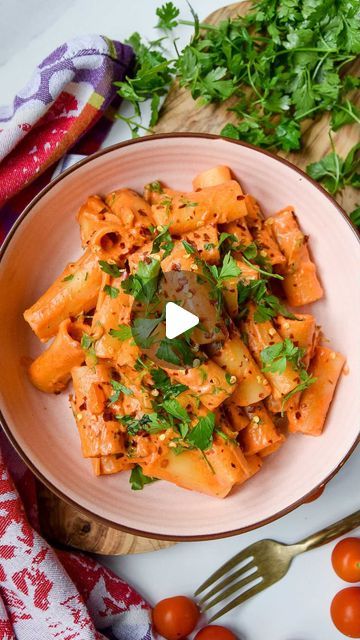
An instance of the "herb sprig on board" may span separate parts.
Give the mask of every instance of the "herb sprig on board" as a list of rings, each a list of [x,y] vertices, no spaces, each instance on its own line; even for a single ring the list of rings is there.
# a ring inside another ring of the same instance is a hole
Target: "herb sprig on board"
[[[117,84],[119,95],[130,102],[135,110],[132,117],[118,116],[129,124],[133,137],[139,135],[139,129],[150,130],[157,123],[162,99],[168,91],[171,81],[176,78],[181,86],[187,88],[199,105],[224,102],[230,98],[229,121],[219,132],[224,136],[249,142],[257,146],[285,152],[296,151],[301,148],[304,121],[331,111],[330,130],[337,131],[346,124],[360,123],[360,110],[354,99],[360,84],[360,79],[351,73],[351,64],[360,53],[360,13],[358,3],[353,0],[299,0],[258,0],[246,15],[222,21],[216,25],[202,23],[189,4],[193,20],[182,19],[179,9],[170,1],[156,9],[157,22],[156,27],[162,35],[157,40],[145,42],[137,32],[127,40],[134,48],[137,60],[133,76]],[[324,166],[311,166],[308,172],[334,194],[348,184],[358,188],[358,181],[352,178],[357,166],[348,164],[345,173],[338,169],[342,161],[334,151],[324,159]],[[179,52],[177,45],[176,30],[179,25],[187,25],[193,29],[189,43]],[[149,128],[141,124],[141,104],[151,98],[151,114]]]
[[[191,21],[181,19],[179,9],[170,1],[157,9],[157,28],[165,34],[156,41],[145,43],[137,32],[129,40],[138,58],[134,76],[118,84],[119,94],[133,104],[135,116],[139,117],[141,102],[151,97],[151,127],[156,124],[162,95],[166,95],[171,79],[176,76],[181,86],[188,88],[193,98],[201,104],[224,101],[233,96],[232,119],[222,130],[223,135],[247,141],[263,147],[272,147],[287,151],[300,149],[301,140],[301,120],[332,110],[331,125],[335,131],[348,122],[359,122],[359,110],[353,102],[352,96],[359,83],[358,78],[343,73],[345,65],[353,61],[360,52],[360,23],[357,3],[345,0],[331,2],[327,0],[294,2],[290,0],[259,0],[245,16],[223,21],[217,25],[201,24],[195,12]],[[174,44],[174,31],[179,24],[193,26],[193,33],[190,41],[181,52],[169,53],[165,47]],[[137,132],[132,121],[133,134]]]

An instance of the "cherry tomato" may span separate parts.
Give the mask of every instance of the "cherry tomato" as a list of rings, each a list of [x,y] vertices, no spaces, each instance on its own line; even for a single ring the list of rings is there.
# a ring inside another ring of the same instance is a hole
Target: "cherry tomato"
[[[336,594],[331,604],[331,615],[333,622],[339,631],[350,638],[360,638],[360,587],[349,587],[342,590]]]
[[[205,627],[198,632],[194,640],[237,640],[236,636],[229,630],[224,627],[216,625],[211,625]]]
[[[152,612],[153,625],[158,632],[168,640],[181,640],[194,630],[200,616],[199,610],[196,604],[190,599],[184,596],[177,596],[165,599],[156,604]]]
[[[360,538],[350,537],[344,539],[337,543],[333,550],[331,559],[334,570],[339,577],[348,582],[360,582]]]

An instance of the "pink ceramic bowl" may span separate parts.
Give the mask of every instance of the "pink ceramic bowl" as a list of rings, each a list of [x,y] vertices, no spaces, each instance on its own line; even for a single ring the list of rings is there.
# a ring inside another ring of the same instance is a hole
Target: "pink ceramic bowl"
[[[0,377],[2,420],[5,431],[20,454],[37,476],[57,494],[110,525],[143,535],[173,539],[201,539],[221,537],[251,529],[281,516],[303,502],[317,489],[334,475],[354,449],[359,438],[360,390],[360,363],[355,350],[360,312],[360,294],[355,280],[360,256],[358,237],[345,214],[329,195],[303,173],[287,162],[247,145],[207,135],[171,134],[126,142],[104,150],[72,167],[50,185],[28,206],[10,234],[3,248],[0,266],[1,325],[0,330],[1,357]],[[89,461],[82,458],[77,433],[66,394],[48,396],[36,390],[28,381],[23,363],[25,356],[36,356],[41,348],[21,315],[48,286],[66,264],[80,254],[79,232],[75,217],[76,211],[89,194],[108,192],[121,186],[128,186],[141,191],[144,184],[158,178],[176,188],[188,189],[195,174],[218,163],[229,165],[246,190],[257,197],[267,215],[288,204],[294,205],[305,233],[311,236],[311,248],[326,292],[325,299],[313,305],[312,309],[334,348],[346,354],[350,373],[342,377],[329,413],[324,434],[318,438],[297,435],[290,437],[283,447],[265,463],[262,471],[223,501],[184,490],[165,482],[158,482],[137,493],[130,490],[127,473],[98,479],[92,475]]]

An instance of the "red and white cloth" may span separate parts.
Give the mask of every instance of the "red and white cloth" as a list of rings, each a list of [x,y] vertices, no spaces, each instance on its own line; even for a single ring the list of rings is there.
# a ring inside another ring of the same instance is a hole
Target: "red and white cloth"
[[[53,550],[30,523],[37,527],[37,514],[34,479],[31,473],[20,460],[1,433],[0,468],[0,640],[153,640],[150,618],[150,607],[136,591],[112,572],[84,554]],[[24,503],[27,508],[29,519],[25,511]],[[20,499],[18,490],[24,499]]]
[[[0,431],[0,640],[153,640],[150,618],[150,607],[132,587],[87,555],[53,550],[38,533],[37,507],[34,477],[21,461],[4,436]],[[16,96],[11,107],[0,107],[0,204],[7,203],[0,211],[0,242],[28,202],[51,177],[52,169],[46,170],[77,142],[76,153],[91,153],[100,146],[108,127],[103,117],[96,123],[115,96],[114,81],[122,80],[134,60],[131,48],[101,36],[86,36],[60,46],[38,66],[29,84]]]

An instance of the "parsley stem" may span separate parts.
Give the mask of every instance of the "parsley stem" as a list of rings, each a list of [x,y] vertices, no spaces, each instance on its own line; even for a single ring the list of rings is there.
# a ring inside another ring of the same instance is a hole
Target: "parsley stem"
[[[120,114],[116,114],[116,118],[121,120],[126,123],[129,127],[133,126],[137,128],[139,128],[152,134],[155,133],[154,130],[148,127],[142,125],[132,117],[127,117]]]
[[[360,124],[360,118],[356,116],[356,115],[352,109],[351,108],[347,108],[340,105],[338,107],[339,110],[345,111],[344,112],[349,114],[353,119],[355,121]],[[349,103],[349,101],[346,102]]]
[[[212,25],[205,23],[199,23],[199,25],[198,25],[200,29],[209,30],[216,30],[219,28],[214,25]],[[195,27],[195,23],[193,21],[187,20],[179,20],[178,23],[179,24],[186,26],[190,26]]]
[[[210,462],[208,458],[203,450],[200,450],[202,456],[209,467],[214,475],[216,474],[214,468]]]
[[[339,157],[337,153],[336,152],[335,145],[331,134],[329,131],[329,136],[332,149],[334,156],[334,160],[335,164],[336,172],[335,178],[334,193],[338,191],[340,179],[340,172]]]
[[[264,275],[268,277],[272,277],[280,280],[284,280],[283,276],[269,272],[263,270],[252,263],[243,255],[242,258],[245,263],[250,267],[263,275]]]

